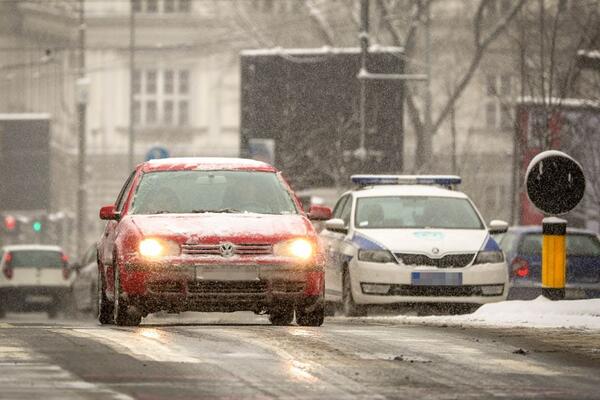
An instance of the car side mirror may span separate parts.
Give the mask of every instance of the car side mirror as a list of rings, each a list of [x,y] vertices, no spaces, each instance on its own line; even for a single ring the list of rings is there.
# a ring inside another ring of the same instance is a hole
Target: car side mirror
[[[332,211],[330,207],[319,205],[311,205],[308,212],[308,219],[316,221],[323,221],[331,219]]]
[[[506,233],[508,229],[508,225],[509,226],[507,222],[502,220],[492,220],[489,225],[489,226],[488,230],[490,234],[499,234]]]
[[[75,273],[79,273],[82,267],[82,265],[80,263],[76,262],[76,263],[71,264],[71,269],[75,271],[77,272]]]
[[[115,205],[107,205],[109,206],[105,206],[101,207],[99,214],[100,219],[105,220],[119,220],[120,216],[120,214],[116,209]]]
[[[346,233],[348,232],[348,228],[347,228],[345,223],[342,219],[338,218],[332,218],[334,219],[330,219],[325,222],[325,228],[328,230],[333,232]]]

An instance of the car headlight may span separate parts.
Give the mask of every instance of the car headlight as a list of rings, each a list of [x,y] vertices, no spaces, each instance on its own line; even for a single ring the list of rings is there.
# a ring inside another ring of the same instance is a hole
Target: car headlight
[[[285,241],[275,244],[273,248],[273,252],[275,256],[291,257],[296,258],[302,260],[308,260],[312,258],[316,253],[315,246],[313,242],[307,239],[300,238]]]
[[[504,262],[504,255],[502,251],[479,251],[475,259],[474,264],[497,263]]]
[[[359,250],[358,255],[358,259],[361,261],[381,263],[387,263],[391,262],[396,263],[396,260],[389,250]]]
[[[175,256],[179,254],[179,245],[172,241],[168,240],[164,240],[152,238],[148,238],[142,240],[139,245],[139,253],[144,257],[152,258],[170,256]]]

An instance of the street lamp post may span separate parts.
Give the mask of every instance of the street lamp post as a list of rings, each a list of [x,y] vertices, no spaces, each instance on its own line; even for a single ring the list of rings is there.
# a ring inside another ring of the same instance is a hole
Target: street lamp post
[[[84,238],[85,234],[86,192],[85,185],[86,157],[86,111],[88,99],[89,80],[86,76],[85,65],[86,34],[84,0],[79,0],[79,73],[76,85],[77,89],[78,138],[78,159],[77,212],[77,247],[78,255],[82,255],[86,245]]]

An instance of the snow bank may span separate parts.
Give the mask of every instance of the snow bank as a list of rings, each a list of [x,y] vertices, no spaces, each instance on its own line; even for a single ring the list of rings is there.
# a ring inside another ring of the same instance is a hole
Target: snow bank
[[[562,328],[600,330],[600,299],[551,301],[541,296],[534,300],[528,301],[507,301],[484,305],[472,314],[453,316],[434,316],[420,317],[412,316],[368,317],[372,319],[410,323],[440,325],[444,324],[449,325],[501,327]]]

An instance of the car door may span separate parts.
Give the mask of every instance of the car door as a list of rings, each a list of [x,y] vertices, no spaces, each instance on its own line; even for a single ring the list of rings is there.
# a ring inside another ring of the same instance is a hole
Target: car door
[[[325,279],[326,297],[332,300],[340,300],[342,295],[342,287],[343,257],[341,252],[346,233],[336,232],[326,229],[321,234],[327,255],[328,261],[326,267]],[[336,218],[343,219],[346,223],[347,227],[350,219],[350,213],[352,198],[350,193],[341,197],[336,204],[331,218]]]
[[[99,272],[103,274],[105,278],[107,293],[109,297],[114,287],[113,261],[112,257],[113,255],[114,245],[117,228],[119,221],[115,220],[111,220],[107,222],[99,247],[100,249],[101,265],[99,265]],[[115,210],[118,212],[122,212],[130,193],[137,170],[136,170],[131,173],[120,192],[115,203]]]

